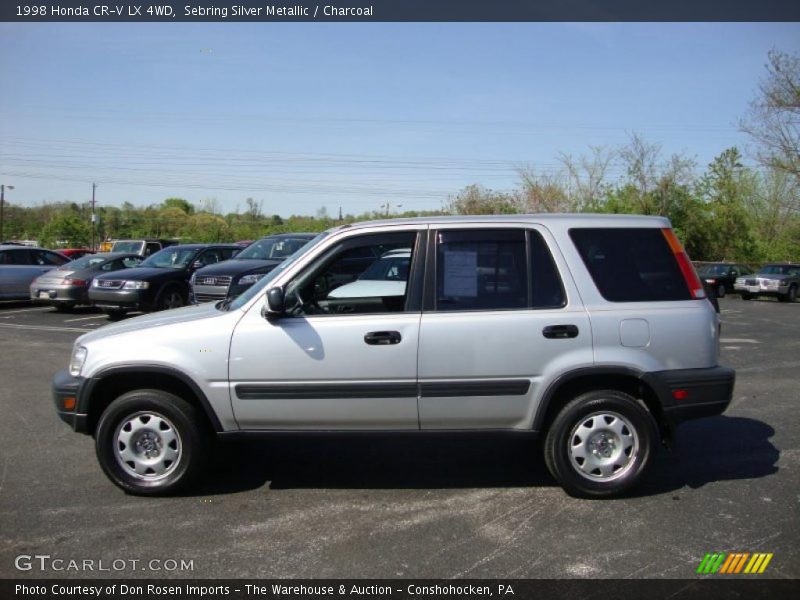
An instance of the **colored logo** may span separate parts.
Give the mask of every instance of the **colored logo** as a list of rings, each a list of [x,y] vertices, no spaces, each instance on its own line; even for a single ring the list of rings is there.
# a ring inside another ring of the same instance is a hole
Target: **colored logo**
[[[760,574],[764,572],[767,566],[773,557],[773,553],[707,553],[697,569],[697,574]]]

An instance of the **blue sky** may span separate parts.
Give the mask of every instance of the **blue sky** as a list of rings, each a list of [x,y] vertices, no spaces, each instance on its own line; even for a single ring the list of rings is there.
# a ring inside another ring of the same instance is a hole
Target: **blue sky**
[[[88,201],[93,180],[98,182],[99,203],[148,205],[176,195],[196,203],[214,197],[223,212],[244,209],[247,196],[262,201],[265,214],[313,214],[321,207],[356,214],[390,203],[393,210],[440,208],[449,195],[474,182],[499,190],[514,188],[521,164],[545,174],[558,168],[557,153],[584,154],[592,146],[619,147],[633,131],[663,146],[664,153],[685,152],[703,166],[727,146],[748,144],[736,125],[756,91],[768,50],[800,51],[800,24],[442,24],[224,23],[202,24],[0,24],[0,183],[16,186],[5,196],[9,202],[30,205],[45,201]]]

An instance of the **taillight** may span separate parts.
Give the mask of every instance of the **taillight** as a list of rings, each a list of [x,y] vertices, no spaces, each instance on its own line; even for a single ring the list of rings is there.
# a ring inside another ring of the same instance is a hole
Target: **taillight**
[[[77,279],[65,278],[64,280],[64,284],[72,286],[86,286],[87,284],[87,280],[81,279]]]
[[[692,298],[697,299],[705,298],[706,294],[703,286],[688,256],[673,231],[669,228],[663,228],[662,232],[671,249],[674,254],[687,286]]]

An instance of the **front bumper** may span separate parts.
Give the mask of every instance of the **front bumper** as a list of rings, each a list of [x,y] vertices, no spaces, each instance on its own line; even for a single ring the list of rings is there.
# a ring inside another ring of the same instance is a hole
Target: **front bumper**
[[[131,290],[119,289],[107,290],[100,288],[91,288],[89,292],[89,298],[92,304],[100,308],[116,310],[135,310],[152,308],[151,294],[150,290]]]
[[[671,370],[647,373],[642,378],[658,395],[666,422],[672,430],[683,421],[722,414],[726,409],[732,398],[735,381],[735,371],[730,368],[717,366],[712,368]]]
[[[68,370],[62,370],[55,375],[52,384],[52,391],[57,413],[60,419],[69,425],[74,431],[82,433],[88,433],[88,415],[78,412],[81,405],[80,396],[85,386],[87,380],[85,378],[72,376]],[[66,408],[70,399],[73,403],[73,409]]]

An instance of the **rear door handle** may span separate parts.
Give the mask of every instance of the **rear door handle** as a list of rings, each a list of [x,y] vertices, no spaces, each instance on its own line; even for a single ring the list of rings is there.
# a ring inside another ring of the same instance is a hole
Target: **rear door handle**
[[[570,324],[564,325],[553,325],[544,327],[542,333],[545,338],[554,339],[574,338],[578,336],[579,330],[577,326]]]
[[[365,334],[364,339],[365,343],[369,345],[387,345],[398,344],[401,340],[401,334],[397,331],[377,331]]]

